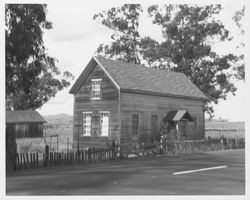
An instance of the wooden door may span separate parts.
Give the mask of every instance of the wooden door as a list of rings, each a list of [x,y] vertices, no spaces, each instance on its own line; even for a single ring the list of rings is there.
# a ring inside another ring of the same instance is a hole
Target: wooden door
[[[195,135],[195,123],[192,121],[187,121],[186,124],[186,134],[188,138],[193,138]]]

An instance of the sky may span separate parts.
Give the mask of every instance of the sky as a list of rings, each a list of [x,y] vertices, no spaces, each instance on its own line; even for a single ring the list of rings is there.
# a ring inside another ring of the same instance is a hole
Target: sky
[[[67,1],[62,1],[59,3],[55,1],[48,1],[48,13],[47,17],[53,24],[53,29],[49,30],[44,33],[44,41],[48,54],[58,59],[57,67],[62,71],[69,71],[74,75],[75,79],[71,84],[73,84],[96,51],[101,42],[106,44],[111,41],[110,36],[113,32],[93,19],[94,14],[111,8],[112,7],[121,5],[121,3],[114,4],[112,1],[105,1],[105,3],[92,3],[89,1],[86,7],[86,1],[74,1],[74,3]],[[245,97],[245,85],[243,81],[235,82],[237,89],[236,96],[228,95],[228,99],[219,101],[219,104],[214,106],[215,113],[215,118],[229,119],[231,121],[245,121],[245,115],[241,114],[246,104]],[[73,95],[68,93],[71,86],[57,93],[55,97],[42,106],[38,111],[43,115],[52,115],[62,113],[73,115]],[[233,13],[238,9],[242,8],[242,4],[227,4],[223,5],[223,10],[219,17],[225,25],[236,38],[232,43],[221,44],[217,44],[212,47],[219,53],[235,52],[235,44],[240,41],[239,31],[232,20]],[[146,12],[144,12],[140,20],[139,30],[142,37],[148,35],[157,40],[162,40],[160,27],[153,25]],[[145,9],[148,4],[143,4]]]

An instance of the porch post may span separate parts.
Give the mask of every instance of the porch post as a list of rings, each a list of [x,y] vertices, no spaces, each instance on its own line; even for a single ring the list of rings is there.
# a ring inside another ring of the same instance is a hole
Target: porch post
[[[176,123],[176,127],[177,135],[179,135],[179,132],[178,127],[179,129],[178,124],[178,120]]]

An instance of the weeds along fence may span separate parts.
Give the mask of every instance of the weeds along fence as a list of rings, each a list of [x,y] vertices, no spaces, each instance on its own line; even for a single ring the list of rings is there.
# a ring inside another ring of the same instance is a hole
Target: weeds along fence
[[[14,157],[11,155],[7,155],[6,158],[6,169],[9,170],[18,170],[35,168],[44,167],[57,166],[77,164],[81,164],[102,161],[113,160],[117,159],[120,155],[120,150],[119,146],[117,146],[112,148],[106,149],[96,150],[98,149],[91,149],[84,151],[82,150],[74,152],[59,152],[37,153],[22,153],[18,154]]]
[[[173,145],[169,145],[169,152],[171,153],[178,154],[182,154],[194,152],[201,152],[212,151],[230,149],[234,149],[245,148],[245,140],[244,138],[238,139],[239,138],[234,139],[230,138],[231,139],[227,139],[223,138],[225,139],[220,139],[200,140],[183,140],[175,141],[171,144]]]

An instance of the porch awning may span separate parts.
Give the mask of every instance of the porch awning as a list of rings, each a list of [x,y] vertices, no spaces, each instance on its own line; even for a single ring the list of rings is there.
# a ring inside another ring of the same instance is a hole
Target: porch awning
[[[163,120],[164,122],[169,121],[183,121],[187,120],[190,121],[194,121],[193,117],[189,114],[187,110],[174,110],[176,111],[172,111],[168,112],[167,116],[166,117],[165,116]]]

